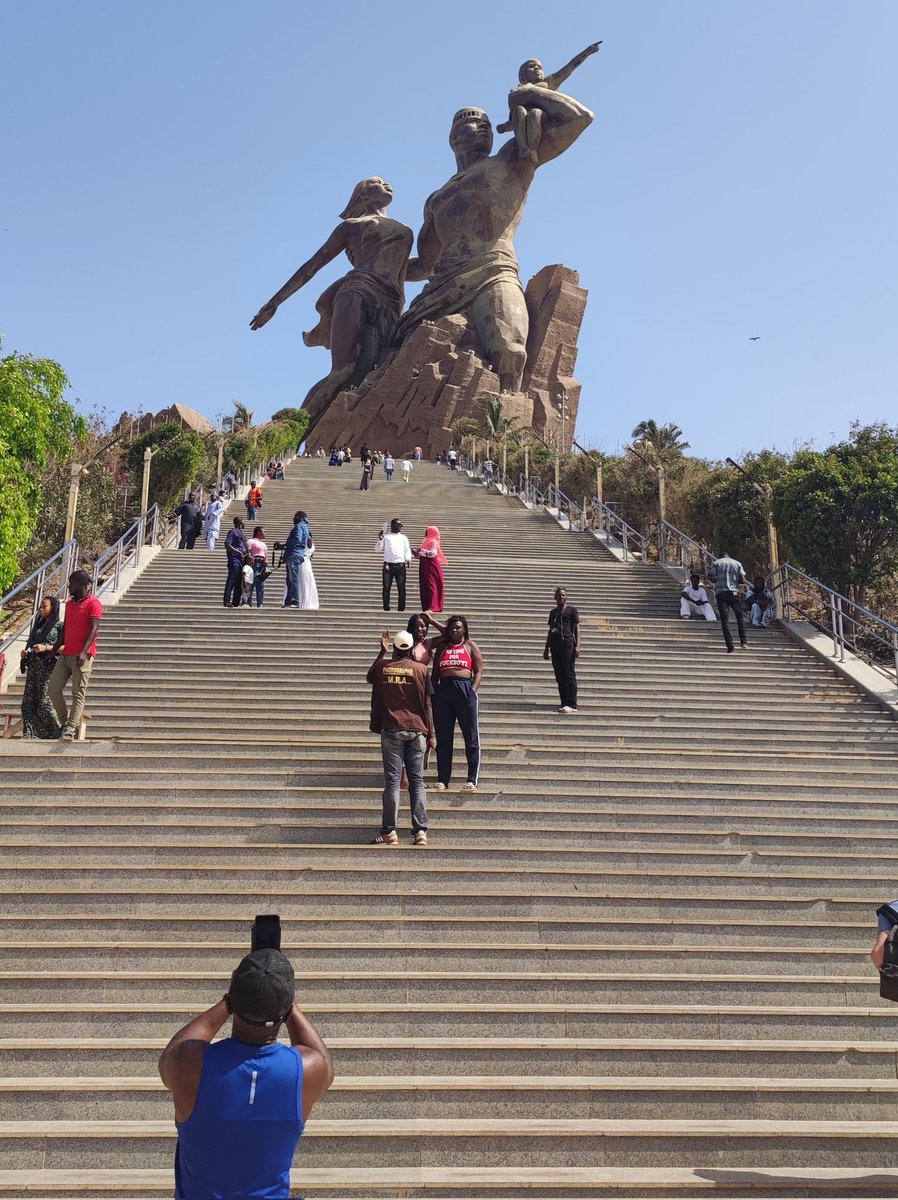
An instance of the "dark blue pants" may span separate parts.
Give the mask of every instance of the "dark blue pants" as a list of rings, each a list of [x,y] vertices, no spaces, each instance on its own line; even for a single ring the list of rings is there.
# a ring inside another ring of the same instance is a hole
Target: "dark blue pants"
[[[479,698],[470,680],[455,678],[443,678],[439,683],[433,698],[433,715],[437,743],[436,752],[438,781],[448,785],[451,779],[455,723],[459,724],[465,744],[468,781],[477,784],[480,766],[479,714]]]
[[[721,626],[725,643],[728,649],[733,649],[733,643],[729,623],[729,611],[732,610],[735,616],[740,641],[741,645],[746,645],[746,635],[741,597],[737,593],[728,590],[716,593],[716,599]]]
[[[236,607],[240,605],[242,593],[242,575],[243,563],[240,558],[234,558],[228,555],[228,572],[224,595],[224,605]]]

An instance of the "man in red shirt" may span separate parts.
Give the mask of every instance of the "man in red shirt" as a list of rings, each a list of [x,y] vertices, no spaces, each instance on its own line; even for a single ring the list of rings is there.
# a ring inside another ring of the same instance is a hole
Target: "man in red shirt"
[[[101,602],[91,594],[92,580],[87,572],[78,570],[71,575],[68,582],[70,598],[65,607],[63,631],[52,650],[59,655],[48,685],[48,692],[62,726],[61,739],[70,741],[75,738],[81,721],[89,678],[96,653],[96,641],[102,610]],[[72,681],[72,705],[69,710],[62,691],[70,677]]]

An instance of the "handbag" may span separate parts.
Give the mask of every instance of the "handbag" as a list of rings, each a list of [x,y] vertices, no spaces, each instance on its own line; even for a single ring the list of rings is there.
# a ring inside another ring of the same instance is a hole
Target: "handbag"
[[[882,966],[880,970],[880,997],[898,1003],[898,913],[889,904],[883,904],[877,911],[877,916],[882,915],[893,922],[884,947],[884,954]]]

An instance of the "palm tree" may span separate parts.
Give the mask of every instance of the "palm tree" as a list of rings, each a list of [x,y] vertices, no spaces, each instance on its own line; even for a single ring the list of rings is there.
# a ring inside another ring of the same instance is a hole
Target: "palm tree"
[[[248,409],[243,403],[236,401],[232,401],[235,411],[233,415],[230,419],[231,428],[232,432],[245,431],[249,429],[252,425],[253,411]]]
[[[507,470],[507,449],[509,438],[514,436],[517,431],[513,421],[506,414],[501,396],[497,395],[486,395],[481,398],[481,413],[480,422],[483,433],[487,440],[501,446],[502,452],[502,465],[503,475]]]
[[[460,445],[464,449],[467,442],[473,443],[478,437],[482,436],[480,423],[476,418],[470,417],[459,418],[452,426],[451,431],[454,439],[458,439]]]
[[[664,456],[670,457],[681,453],[691,445],[684,439],[682,429],[673,422],[660,426],[653,418],[639,422],[632,432],[633,445],[655,459],[659,459]]]

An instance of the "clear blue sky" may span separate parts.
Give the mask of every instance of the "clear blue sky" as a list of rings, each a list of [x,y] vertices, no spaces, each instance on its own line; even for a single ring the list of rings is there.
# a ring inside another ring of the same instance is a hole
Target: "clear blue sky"
[[[378,173],[396,188],[392,214],[418,230],[424,198],[455,171],[446,136],[454,110],[475,103],[502,121],[519,62],[536,55],[552,70],[598,37],[605,45],[564,86],[597,113],[595,123],[570,151],[537,174],[517,241],[523,279],[555,261],[576,268],[590,293],[576,373],[584,385],[577,437],[612,452],[642,418],[679,422],[696,452],[712,457],[845,435],[851,418],[897,420],[898,218],[898,6],[890,0],[833,3],[828,0],[631,0],[457,4],[204,0],[42,0],[0,0],[3,58],[0,91],[5,143],[0,181],[0,324],[6,347],[59,359],[84,405],[151,410],[177,400],[213,416],[241,399],[261,418],[301,397],[328,370],[328,352],[302,346],[320,290],[346,268],[334,263],[255,334],[247,328],[253,313],[326,238],[357,179]]]

